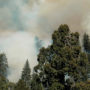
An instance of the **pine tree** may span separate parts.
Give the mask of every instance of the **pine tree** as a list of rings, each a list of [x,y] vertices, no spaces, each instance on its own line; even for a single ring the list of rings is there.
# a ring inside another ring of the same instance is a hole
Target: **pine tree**
[[[3,53],[4,54],[0,54],[0,75],[4,76],[5,78],[7,76],[8,64],[7,59],[5,54]]]
[[[31,70],[30,69],[28,60],[27,60],[22,72],[21,80],[25,82],[26,86],[30,88],[31,86],[31,74],[30,76]]]
[[[84,49],[86,52],[90,52],[90,42],[88,34],[85,33],[83,37],[83,45]]]
[[[88,58],[87,60],[87,55],[81,51],[81,49],[79,41],[79,33],[75,32],[77,33],[70,33],[70,29],[69,29],[68,25],[62,25],[58,28],[59,29],[55,31],[52,36],[53,44],[46,48],[43,48],[41,49],[37,59],[38,61],[38,65],[34,68],[35,72],[39,75],[41,79],[40,79],[43,84],[43,86],[47,88],[47,90],[49,90],[53,88],[54,86],[54,89],[52,90],[65,90],[66,87],[69,86],[65,79],[66,76],[68,75],[70,78],[70,83],[75,84],[75,83],[80,81],[87,80],[87,69],[86,71],[87,64]],[[70,87],[68,87],[67,90],[70,90]]]

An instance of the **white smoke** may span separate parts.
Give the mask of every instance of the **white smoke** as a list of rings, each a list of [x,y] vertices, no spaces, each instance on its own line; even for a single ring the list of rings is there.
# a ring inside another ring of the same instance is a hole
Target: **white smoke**
[[[29,60],[31,69],[37,64],[36,58],[37,60],[37,58],[35,46],[34,36],[29,34],[26,32],[17,32],[8,37],[4,38],[2,38],[2,42],[0,39],[1,43],[0,41],[0,49],[5,52],[7,56],[10,69],[11,70],[9,75],[8,76],[9,80],[12,81],[17,81],[19,78],[22,70],[22,66],[23,68],[25,61],[28,59]]]
[[[27,32],[17,31],[19,32],[15,32],[11,34],[10,35],[5,37],[6,36],[2,36],[0,39],[0,50],[2,54],[2,52],[6,53],[7,59],[8,57],[9,68],[8,79],[13,82],[19,81],[18,80],[20,77],[22,70],[27,59],[29,60],[30,66],[32,71],[33,71],[33,67],[37,64],[37,55],[38,53],[37,48],[38,48],[36,43],[35,36],[36,35],[30,34]],[[47,40],[43,42],[47,43],[45,44],[43,45],[46,46],[50,43],[47,44],[48,41]],[[38,41],[37,42],[38,44]]]
[[[13,0],[0,0],[0,48],[1,52],[5,52],[7,56],[9,62],[10,70],[8,77],[10,81],[17,81],[20,77],[22,69],[26,60],[29,59],[30,65],[32,69],[37,63],[37,51],[35,41],[35,39],[36,35],[39,39],[45,41],[44,46],[48,46],[50,43],[51,39],[51,35],[53,31],[57,29],[60,24],[68,24],[71,30],[73,31],[77,31],[81,34],[85,33],[83,32],[88,32],[90,35],[90,9],[90,0]]]

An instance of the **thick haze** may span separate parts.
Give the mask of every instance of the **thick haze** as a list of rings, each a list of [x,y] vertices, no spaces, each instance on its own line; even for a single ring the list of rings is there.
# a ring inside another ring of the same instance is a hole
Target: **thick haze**
[[[22,68],[23,67],[26,60],[29,59],[30,65],[32,69],[37,63],[36,60],[37,59],[38,49],[42,46],[46,46],[51,43],[50,42],[51,38],[50,39],[52,32],[56,29],[57,29],[60,24],[68,24],[71,30],[73,31],[77,31],[81,34],[84,34],[82,33],[86,32],[90,33],[90,0],[0,0],[0,50],[1,52],[5,52],[7,56],[10,68],[10,71],[8,76],[9,80],[13,81],[17,81],[19,79]],[[41,45],[38,44],[41,42]],[[43,40],[43,42],[40,41]],[[36,38],[37,36],[37,40]]]

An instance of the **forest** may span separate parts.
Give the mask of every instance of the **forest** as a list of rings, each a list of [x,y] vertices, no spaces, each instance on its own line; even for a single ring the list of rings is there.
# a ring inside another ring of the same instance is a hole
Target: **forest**
[[[33,73],[31,73],[31,69],[29,63],[29,62],[27,59],[25,64],[26,65],[24,65],[20,79],[16,83],[12,82],[10,82],[7,78],[8,73],[9,75],[8,67],[9,69],[8,61],[8,57],[5,56],[8,56],[4,53],[1,53],[0,56],[0,90],[90,90],[90,39],[88,34],[86,33],[84,33],[84,34],[81,41],[83,42],[80,42],[80,36],[78,32],[72,32],[67,24],[64,24],[59,26],[58,30],[55,30],[52,35],[52,44],[47,47],[48,48],[43,47],[41,48],[37,57],[38,64],[33,68]]]

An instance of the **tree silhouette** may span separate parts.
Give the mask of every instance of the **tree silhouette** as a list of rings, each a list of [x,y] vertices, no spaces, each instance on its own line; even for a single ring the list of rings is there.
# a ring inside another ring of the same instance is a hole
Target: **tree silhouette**
[[[30,88],[31,87],[30,83],[31,85],[31,75],[30,74],[31,72],[28,60],[27,60],[22,72],[21,79],[21,80],[25,82],[26,86]]]

